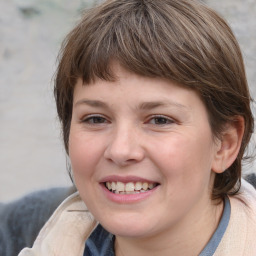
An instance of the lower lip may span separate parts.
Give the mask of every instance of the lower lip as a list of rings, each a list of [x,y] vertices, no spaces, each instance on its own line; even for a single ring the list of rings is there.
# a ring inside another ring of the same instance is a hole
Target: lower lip
[[[103,190],[103,192],[108,199],[116,203],[123,204],[127,204],[136,203],[141,201],[149,197],[154,193],[155,193],[157,189],[160,186],[157,186],[154,188],[145,192],[138,193],[134,194],[117,194],[113,193],[106,188],[104,184],[101,184],[101,186]]]

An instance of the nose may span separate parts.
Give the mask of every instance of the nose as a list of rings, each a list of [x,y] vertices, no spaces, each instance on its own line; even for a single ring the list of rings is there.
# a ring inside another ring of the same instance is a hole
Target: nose
[[[137,129],[126,127],[128,126],[124,126],[124,127],[116,129],[112,134],[109,139],[109,142],[104,153],[104,157],[108,160],[114,163],[119,166],[123,167],[132,164],[137,163],[143,160],[145,155],[144,149],[142,145],[141,146],[142,139],[141,137],[136,130]]]

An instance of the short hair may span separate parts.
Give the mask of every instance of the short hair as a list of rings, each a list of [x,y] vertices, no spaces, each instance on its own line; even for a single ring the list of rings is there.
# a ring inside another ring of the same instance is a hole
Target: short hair
[[[200,96],[207,109],[210,124],[214,138],[220,138],[226,122],[235,122],[237,116],[243,116],[245,123],[245,129],[239,153],[233,164],[224,172],[216,175],[211,198],[222,198],[228,194],[235,194],[240,189],[242,161],[245,150],[249,142],[254,126],[253,116],[250,107],[251,98],[248,87],[242,55],[237,41],[230,27],[217,13],[198,1],[194,0],[109,0],[97,6],[84,12],[81,20],[67,36],[64,41],[59,56],[59,63],[56,73],[54,90],[58,114],[62,127],[64,144],[67,154],[73,102],[73,91],[78,78],[82,78],[85,85],[98,78],[110,81],[116,79],[111,69],[111,62],[116,61],[126,69],[139,75],[150,77],[159,77],[168,79],[188,88],[195,90]]]

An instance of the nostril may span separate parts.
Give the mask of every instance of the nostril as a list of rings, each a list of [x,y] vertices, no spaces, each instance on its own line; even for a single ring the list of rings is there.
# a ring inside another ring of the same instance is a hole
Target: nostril
[[[132,164],[142,160],[144,157],[144,153],[143,149],[140,144],[138,138],[138,132],[136,132],[134,126],[132,126],[128,124],[123,122],[124,123],[120,124],[116,127],[115,133],[110,136],[109,139],[109,143],[106,148],[104,153],[104,157],[109,160],[115,163],[119,166],[124,166]]]
[[[127,152],[123,151],[123,153],[121,148],[119,152],[112,151],[110,152],[106,152],[104,155],[105,159],[106,159],[109,161],[114,163],[119,166],[126,166],[132,164],[134,164],[140,161],[144,158],[144,154],[143,152],[139,153],[139,152],[137,153],[133,151],[130,152],[126,151]]]

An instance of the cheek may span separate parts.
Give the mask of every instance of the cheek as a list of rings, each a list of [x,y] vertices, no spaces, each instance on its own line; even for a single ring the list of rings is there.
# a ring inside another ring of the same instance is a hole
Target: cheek
[[[160,151],[155,150],[155,163],[162,174],[164,178],[164,183],[165,196],[163,199],[167,198],[171,205],[175,204],[177,208],[177,212],[181,211],[180,214],[194,204],[198,200],[203,197],[203,198],[208,200],[211,192],[211,159],[210,152],[212,152],[211,143],[206,140],[203,144],[199,144],[198,140],[184,135],[182,138],[178,137],[174,140],[172,140],[165,144]]]
[[[91,169],[92,171],[99,160],[100,157],[102,152],[102,145],[99,140],[97,138],[84,135],[82,132],[76,132],[71,130],[69,140],[69,156],[71,161],[72,169],[75,175],[77,174],[81,174],[85,175],[90,172]]]
[[[190,136],[186,134],[176,134],[174,137],[174,135],[170,138],[165,140],[165,143],[160,144],[159,142],[154,143],[155,147],[152,147],[152,158],[158,166],[163,172],[164,176],[173,177],[180,177],[184,180],[188,180],[195,179],[199,176],[202,176],[202,172],[209,176],[210,171],[211,167],[211,163],[213,158],[213,148],[212,141],[206,136],[195,136],[194,134]]]

